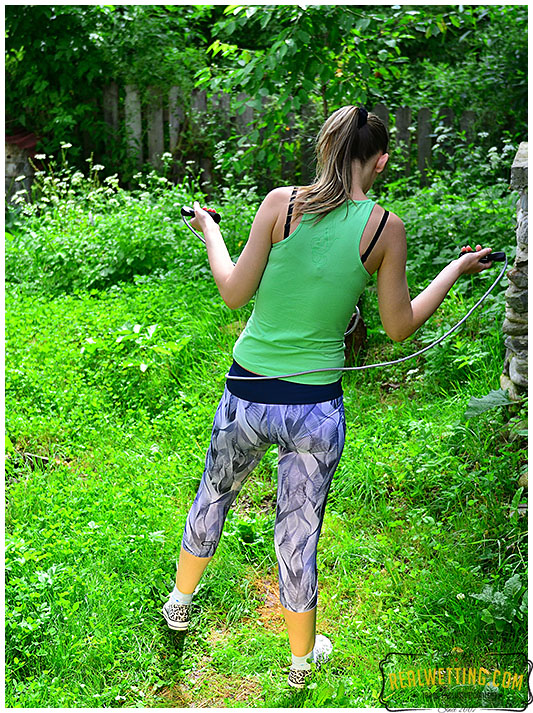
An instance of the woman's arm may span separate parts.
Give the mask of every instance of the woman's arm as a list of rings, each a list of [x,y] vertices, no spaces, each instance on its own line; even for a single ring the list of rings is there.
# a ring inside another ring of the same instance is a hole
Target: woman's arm
[[[280,199],[279,190],[274,190],[267,195],[257,212],[254,219],[247,242],[235,266],[232,262],[218,226],[206,211],[201,210],[198,202],[194,202],[195,218],[191,225],[202,230],[206,243],[208,257],[212,273],[222,298],[230,309],[236,309],[246,304],[256,292],[267,262],[272,243],[272,233],[279,211]]]
[[[405,269],[406,265],[407,250],[405,230],[403,223],[397,216],[391,213],[386,230],[383,234],[385,245],[384,255],[378,271],[377,283],[379,310],[383,326],[389,337],[395,341],[402,341],[412,335],[438,308],[453,285],[462,274],[476,274],[487,268],[491,264],[480,264],[479,259],[490,253],[492,248],[483,249],[478,244],[477,251],[454,260],[441,271],[428,287],[412,300],[409,295]]]

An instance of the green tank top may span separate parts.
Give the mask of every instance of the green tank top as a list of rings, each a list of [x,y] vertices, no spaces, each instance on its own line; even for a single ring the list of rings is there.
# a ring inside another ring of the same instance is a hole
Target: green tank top
[[[360,259],[360,239],[375,203],[369,199],[362,201],[349,201],[333,210],[317,223],[314,214],[304,214],[299,224],[288,237],[272,245],[268,260],[256,294],[253,311],[233,350],[233,358],[245,369],[266,376],[344,365],[344,335],[356,304],[370,277]],[[338,380],[342,372],[330,371],[289,378],[292,382],[310,384],[327,384]]]

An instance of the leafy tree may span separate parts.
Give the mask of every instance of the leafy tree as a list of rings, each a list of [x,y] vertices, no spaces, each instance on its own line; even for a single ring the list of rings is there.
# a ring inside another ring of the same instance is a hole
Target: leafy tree
[[[330,112],[347,103],[375,103],[381,100],[393,108],[403,105],[420,106],[426,104],[434,108],[435,118],[442,106],[451,106],[459,116],[464,109],[474,109],[478,117],[477,129],[487,131],[492,139],[495,131],[503,126],[518,132],[525,127],[525,44],[526,9],[519,6],[489,8],[477,6],[353,6],[305,5],[252,6],[230,5],[216,26],[217,38],[209,49],[218,61],[200,70],[197,83],[214,91],[243,92],[250,97],[245,103],[262,113],[248,135],[238,138],[237,154],[232,146],[227,153],[228,165],[238,156],[240,164],[262,167],[265,176],[278,173],[283,159],[290,160],[298,151],[307,150],[286,131],[292,117],[298,136],[310,139]],[[498,104],[499,111],[483,111],[483,100]],[[510,20],[513,28],[510,33],[505,29]],[[511,84],[504,78],[508,73],[512,77]],[[478,82],[478,66],[483,80]]]
[[[63,140],[74,143],[72,158],[82,159],[82,146],[101,157],[105,152],[106,126],[103,119],[101,99],[104,87],[114,80],[121,86],[135,82],[144,96],[149,86],[165,90],[174,85],[182,87],[185,95],[192,89],[194,72],[204,65],[202,48],[211,42],[212,15],[221,14],[221,10],[208,6],[105,6],[77,6],[7,5],[6,10],[6,112],[9,126],[16,125],[35,131],[41,138],[40,149],[52,153]]]
[[[103,120],[95,97],[100,94],[107,77],[112,73],[102,54],[92,41],[90,27],[95,25],[100,11],[96,7],[64,6],[59,7],[42,5],[32,6],[6,5],[6,102],[7,130],[15,124],[34,131],[44,139],[40,149],[55,150],[59,142],[76,138],[79,145],[83,143],[83,133],[93,126],[96,133],[101,132]]]
[[[40,150],[54,153],[63,140],[74,144],[70,156],[80,167],[91,152],[112,171],[124,167],[125,143],[123,135],[109,147],[101,100],[105,86],[115,80],[120,88],[134,82],[145,97],[151,86],[165,92],[172,86],[181,86],[186,117],[178,158],[184,166],[187,159],[215,158],[215,175],[225,184],[247,177],[247,182],[270,184],[287,174],[300,181],[296,165],[312,166],[312,145],[321,122],[333,110],[346,103],[386,104],[393,109],[401,105],[433,107],[435,118],[442,106],[452,107],[458,116],[467,108],[476,111],[476,130],[486,132],[491,146],[503,133],[508,141],[524,137],[526,130],[527,7],[523,6],[413,6],[307,5],[247,5],[170,5],[10,5],[6,6],[6,109],[8,129],[15,124],[37,132],[41,138]],[[221,92],[230,103],[219,102],[202,115],[202,121],[192,121],[188,99],[195,84],[207,90],[214,102]],[[246,104],[256,110],[256,120],[243,132],[241,122],[229,122],[228,117],[245,109],[241,94],[247,95]]]
[[[507,6],[470,7],[471,22],[456,27],[457,18],[462,18],[466,11],[450,18],[454,25],[444,43],[433,44],[433,40],[412,42],[408,49],[413,71],[403,75],[401,82],[394,84],[387,97],[392,104],[401,102],[415,106],[450,107],[459,116],[466,108],[474,111],[477,117],[476,130],[489,132],[489,140],[494,141],[501,132],[506,132],[516,141],[523,140],[527,133],[527,6],[511,5]]]

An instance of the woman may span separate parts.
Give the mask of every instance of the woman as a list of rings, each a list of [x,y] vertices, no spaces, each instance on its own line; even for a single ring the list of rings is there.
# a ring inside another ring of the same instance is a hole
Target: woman
[[[185,526],[174,591],[162,611],[171,629],[187,629],[192,595],[219,542],[226,515],[246,479],[271,444],[279,445],[277,506],[274,537],[279,569],[280,598],[288,631],[292,660],[288,683],[302,688],[311,670],[310,663],[326,659],[332,648],[328,638],[315,635],[317,592],[316,552],[329,488],[344,446],[345,426],[341,378],[344,355],[343,335],[354,307],[371,275],[376,272],[380,316],[387,335],[397,342],[408,338],[433,314],[460,275],[477,273],[491,265],[478,262],[491,251],[477,246],[477,251],[449,263],[422,293],[411,301],[406,280],[406,237],[403,223],[365,195],[388,163],[388,135],[381,120],[361,107],[345,106],[332,114],[321,129],[317,146],[318,170],[316,182],[304,188],[280,187],[267,194],[254,219],[247,244],[234,266],[216,222],[195,203],[194,226],[204,233],[211,270],[223,300],[232,310],[243,306],[256,294],[253,312],[233,351],[234,360],[215,418],[204,474]],[[323,368],[329,371],[264,381],[249,380],[254,375],[272,376]]]

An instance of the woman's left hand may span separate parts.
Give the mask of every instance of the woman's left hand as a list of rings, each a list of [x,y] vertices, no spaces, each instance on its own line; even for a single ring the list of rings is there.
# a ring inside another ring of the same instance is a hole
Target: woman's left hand
[[[484,248],[480,245],[476,245],[475,252],[470,245],[462,247],[463,254],[456,260],[462,274],[477,274],[491,266],[491,263],[480,263],[479,260],[483,257],[490,255],[492,248]]]

